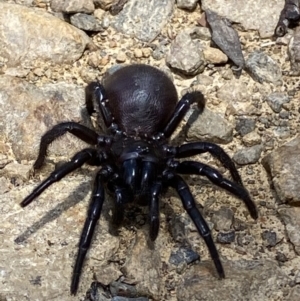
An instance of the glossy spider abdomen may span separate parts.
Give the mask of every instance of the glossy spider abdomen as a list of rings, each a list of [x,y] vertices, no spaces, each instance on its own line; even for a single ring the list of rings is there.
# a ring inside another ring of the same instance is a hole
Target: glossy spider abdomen
[[[131,65],[119,69],[105,79],[103,83],[108,103],[106,104],[114,118],[114,122],[119,125],[120,129],[129,136],[151,135],[161,130],[167,122],[173,113],[178,101],[177,91],[174,85],[167,75],[162,72],[158,69],[147,65]]]
[[[48,147],[54,140],[68,132],[92,146],[74,155],[72,159],[53,172],[41,183],[22,201],[21,206],[26,207],[48,187],[84,164],[99,166],[95,179],[91,200],[80,240],[72,277],[71,290],[72,295],[76,293],[84,260],[91,243],[96,224],[100,217],[103,204],[105,200],[105,187],[113,194],[115,204],[114,221],[120,223],[123,217],[126,204],[135,201],[149,206],[149,237],[153,242],[159,233],[159,200],[163,192],[170,187],[176,191],[184,207],[207,246],[219,277],[224,279],[225,273],[208,225],[196,205],[196,201],[187,184],[180,174],[191,174],[205,176],[214,184],[228,191],[243,201],[254,219],[258,217],[257,209],[248,192],[244,187],[239,174],[233,162],[223,149],[215,144],[207,142],[197,142],[180,145],[175,147],[167,144],[169,139],[189,109],[191,104],[196,103],[201,113],[205,105],[204,97],[200,91],[187,92],[178,102],[177,92],[171,80],[161,71],[153,67],[138,64],[124,67],[117,70],[106,78],[103,82],[91,82],[86,89],[86,104],[87,110],[90,115],[96,112],[98,121],[102,120],[107,129],[108,135],[97,134],[96,129],[91,129],[76,122],[66,122],[56,125],[42,136],[38,157],[34,164],[34,170],[42,166],[46,156]],[[232,180],[225,179],[215,168],[200,162],[188,160],[177,160],[208,152],[222,163],[230,172]]]

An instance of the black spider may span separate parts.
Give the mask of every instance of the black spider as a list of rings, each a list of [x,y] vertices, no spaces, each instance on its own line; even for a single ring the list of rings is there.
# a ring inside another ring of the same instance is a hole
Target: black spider
[[[197,103],[201,112],[204,108],[205,102],[202,92],[196,91],[185,94],[179,102],[175,87],[170,79],[162,72],[156,68],[144,65],[131,65],[119,69],[105,79],[103,85],[98,82],[91,82],[86,89],[86,104],[89,115],[96,111],[101,116],[110,135],[99,135],[93,130],[75,122],[67,122],[58,124],[42,136],[38,157],[34,164],[34,169],[38,169],[43,165],[49,144],[67,132],[94,146],[80,151],[68,162],[55,171],[45,180],[34,189],[32,193],[23,200],[20,206],[25,207],[53,183],[59,180],[85,163],[92,165],[102,166],[96,175],[92,197],[84,227],[82,232],[76,261],[73,272],[71,287],[71,293],[76,294],[84,258],[90,245],[96,224],[100,216],[105,196],[104,185],[114,194],[115,206],[113,218],[116,223],[121,223],[125,205],[130,202],[136,201],[141,204],[148,204],[150,213],[150,238],[153,242],[158,235],[159,227],[159,197],[168,186],[173,187],[177,192],[187,212],[206,243],[220,278],[225,278],[224,271],[207,223],[198,209],[188,186],[179,174],[193,174],[206,176],[209,180],[243,200],[253,218],[257,218],[258,214],[255,206],[243,184],[234,164],[225,151],[216,144],[204,142],[196,142],[174,147],[166,143],[192,104]],[[203,163],[192,161],[179,161],[175,159],[188,157],[205,152],[209,152],[215,157],[230,171],[233,181],[224,178],[217,170]]]

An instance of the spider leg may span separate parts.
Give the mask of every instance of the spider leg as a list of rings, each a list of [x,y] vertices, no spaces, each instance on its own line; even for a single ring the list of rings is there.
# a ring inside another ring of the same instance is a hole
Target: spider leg
[[[100,82],[92,82],[86,87],[85,91],[86,95],[86,107],[89,114],[90,116],[94,112],[100,112],[105,125],[113,134],[117,133],[118,134],[122,134],[117,124],[113,122],[113,117],[111,112],[106,104],[108,100],[104,87]]]
[[[60,180],[65,176],[76,169],[80,167],[86,162],[90,160],[94,159],[99,155],[96,149],[87,148],[79,152],[68,162],[63,165],[58,169],[52,172],[48,178],[46,179],[41,183],[22,201],[20,205],[24,207],[28,205],[47,188],[54,183]],[[101,158],[98,159],[101,160]]]
[[[38,157],[33,165],[34,169],[39,169],[43,165],[45,158],[47,154],[47,149],[49,145],[55,140],[61,136],[68,132],[87,143],[92,145],[96,145],[100,136],[97,133],[83,125],[73,122],[65,122],[54,126],[51,130],[47,131],[42,137],[40,143],[40,147]]]
[[[229,180],[225,178],[215,169],[205,164],[199,162],[189,161],[185,161],[180,163],[176,166],[175,171],[182,174],[192,174],[203,175],[207,177],[211,182],[224,189],[230,192],[239,198],[244,202],[250,213],[253,219],[258,219],[258,213],[255,204],[250,197],[248,191],[242,186],[236,184],[236,183]]]
[[[159,197],[162,191],[162,184],[161,182],[157,182],[155,183],[154,183],[151,189],[150,209],[149,211],[150,221],[150,237],[151,241],[153,241],[157,238],[159,230]]]
[[[192,91],[194,92],[187,93],[184,95],[178,103],[173,114],[165,127],[162,132],[164,134],[165,138],[169,138],[173,133],[176,128],[183,118],[189,109],[191,104],[195,103],[197,102],[200,110],[200,114],[202,112],[205,106],[205,100],[203,94],[199,91]]]
[[[96,224],[100,217],[101,212],[105,197],[104,189],[102,184],[103,170],[101,169],[97,174],[95,179],[91,202],[88,211],[87,216],[82,232],[80,240],[79,245],[77,256],[72,276],[71,288],[70,290],[72,295],[75,295],[77,291],[82,268],[85,257],[91,243]]]
[[[209,250],[211,257],[214,262],[217,271],[220,278],[225,278],[224,270],[221,262],[219,256],[218,252],[212,238],[210,230],[205,220],[198,209],[197,210],[196,204],[194,198],[191,193],[188,186],[184,180],[180,176],[170,172],[164,175],[167,179],[168,186],[174,187],[180,197],[184,207],[194,223],[199,233],[204,240]]]
[[[86,87],[85,91],[86,95],[86,104],[87,110],[90,115],[94,112],[100,111],[103,118],[104,124],[105,122],[106,127],[110,127],[112,123],[113,120],[112,115],[108,108],[104,105],[107,99],[104,87],[99,83],[101,82],[92,82]]]
[[[184,158],[195,155],[203,153],[208,152],[222,163],[223,166],[229,170],[234,181],[238,184],[243,187],[243,184],[240,176],[233,161],[232,160],[224,150],[219,146],[213,143],[205,142],[195,142],[191,143],[188,143],[181,146],[177,148],[175,156],[177,158]]]

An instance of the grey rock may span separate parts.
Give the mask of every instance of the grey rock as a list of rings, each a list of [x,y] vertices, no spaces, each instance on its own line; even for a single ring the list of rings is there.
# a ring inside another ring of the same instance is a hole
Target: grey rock
[[[294,76],[300,75],[300,32],[300,28],[298,27],[296,27],[293,35],[289,42],[288,47],[288,53],[290,61],[291,67],[292,75],[296,75]]]
[[[276,232],[268,230],[265,230],[262,234],[262,238],[266,243],[267,246],[274,247],[277,243],[277,236]]]
[[[266,300],[267,295],[269,300],[275,300],[280,295],[279,299],[283,297],[285,292],[282,288],[287,286],[290,280],[277,265],[276,262],[266,260],[262,262],[256,261],[247,261],[225,262],[223,263],[226,275],[221,284],[219,279],[213,275],[213,268],[211,264],[203,263],[193,266],[187,271],[177,289],[177,301],[195,300],[216,301],[232,300],[230,301],[251,300]]]
[[[297,254],[300,255],[300,208],[298,207],[283,207],[278,209],[278,212],[285,225],[287,234],[290,241],[293,245]]]
[[[0,132],[4,133],[12,145],[12,148],[17,160],[30,159],[36,159],[39,142],[41,137],[44,132],[60,122],[73,120],[77,122],[81,120],[81,106],[84,102],[84,89],[75,85],[63,83],[55,84],[48,84],[39,88],[20,79],[6,76],[0,77],[0,99],[5,101],[0,103]],[[58,155],[64,155],[69,157],[77,150],[81,149],[85,144],[76,139],[65,136],[62,148],[60,142],[55,143],[50,148],[50,153]]]
[[[112,6],[117,4],[117,3],[121,1],[119,0],[95,0],[93,1],[96,6],[102,8],[104,10],[109,10]]]
[[[197,40],[193,40],[190,34],[190,30],[184,30],[178,34],[174,40],[171,44],[170,51],[166,58],[166,62],[170,67],[179,71],[187,75],[195,75],[204,71],[205,63],[203,52],[200,44]]]
[[[197,260],[199,260],[200,256],[190,248],[182,247],[175,252],[172,252],[170,257],[169,259],[169,263],[170,263],[177,266],[183,263],[189,264]]]
[[[229,230],[231,231],[223,232],[219,232],[217,235],[217,242],[224,244],[229,244],[233,242],[234,242],[235,238],[235,231],[233,230]]]
[[[66,63],[72,63],[82,56],[82,54],[89,40],[88,36],[83,32],[46,12],[13,4],[0,2],[0,61],[4,62],[0,69],[4,73],[17,74],[24,75],[24,69],[37,67],[46,61],[57,64]]]
[[[184,9],[190,10],[194,10],[196,7],[198,1],[196,0],[177,0],[176,3],[177,3],[177,7]]]
[[[249,100],[251,97],[249,89],[247,85],[243,82],[235,78],[230,79],[232,80],[228,80],[218,89],[217,94],[218,99],[227,103],[228,104],[227,108],[228,114],[234,115],[238,115],[247,116],[254,114],[256,109],[253,106]]]
[[[257,81],[260,83],[266,82],[271,83],[275,83],[273,84],[279,85],[281,84],[282,74],[282,72],[280,66],[269,56],[263,52],[259,51],[254,51],[249,55],[247,60],[246,61],[246,67],[249,73],[255,81]]]
[[[233,128],[226,120],[215,113],[206,108],[205,109],[202,114],[198,117],[196,121],[189,120],[187,123],[191,125],[187,133],[187,137],[188,141],[195,140],[207,141],[215,143],[223,143],[225,144],[231,142],[233,138]]]
[[[226,6],[223,0],[201,0],[201,7],[203,11],[210,9],[214,11],[220,15],[242,25],[245,30],[258,30],[262,38],[272,37],[274,32],[275,27],[277,23],[278,18],[283,7],[283,0],[273,0],[269,1],[261,0],[250,1],[246,0],[238,0],[240,1],[230,0],[226,1]]]
[[[236,66],[237,67],[234,69],[239,77],[244,67],[245,62],[240,43],[238,34],[232,27],[230,21],[220,16],[216,13],[210,9],[206,9],[205,12],[207,21],[211,29],[212,33],[212,41],[229,57]]]
[[[172,14],[174,6],[174,1],[168,0],[155,0],[150,2],[146,1],[133,0],[128,2],[124,7],[122,11],[116,16],[112,22],[112,26],[116,28],[119,31],[123,33],[144,41],[152,41],[160,32],[162,28],[166,25]]]
[[[232,226],[234,214],[232,210],[229,208],[222,206],[218,211],[214,212],[213,216],[212,217],[212,221],[214,224],[214,228],[219,231],[226,231],[230,230],[231,226]]]
[[[253,131],[254,131],[256,122],[255,121],[255,120],[247,118],[242,118],[240,119],[239,119],[236,125],[236,131],[242,136],[244,136],[249,133]]]
[[[245,148],[240,150],[239,150],[234,154],[233,159],[237,164],[243,165],[248,164],[252,164],[256,163],[259,159],[263,149],[263,146],[261,145],[253,145],[255,146]]]
[[[188,222],[185,216],[183,215],[173,215],[170,221],[170,225],[169,229],[172,236],[175,241],[183,244],[186,240],[186,227],[188,223]]]
[[[95,10],[95,6],[94,5],[93,0],[51,0],[50,5],[52,10],[56,12],[62,12],[71,14],[72,13],[91,13]]]
[[[71,16],[70,19],[71,24],[80,29],[87,31],[95,31],[100,32],[98,31],[103,31],[102,25],[101,24],[93,15],[89,15],[81,13],[78,13]]]
[[[266,169],[270,174],[276,192],[279,198],[283,202],[289,202],[293,203],[296,202],[300,202],[300,163],[299,159],[300,155],[300,136],[297,137],[280,147],[275,150],[264,158],[262,163]]]
[[[275,113],[279,113],[281,111],[282,107],[282,105],[289,102],[290,101],[289,97],[286,93],[278,92],[274,92],[267,96],[266,99],[267,102],[271,108]]]
[[[109,287],[110,287],[110,291],[112,295],[112,296],[116,296],[121,295],[124,297],[128,298],[132,298],[136,297],[137,293],[137,290],[134,285],[127,284],[120,281],[115,281],[111,283]]]

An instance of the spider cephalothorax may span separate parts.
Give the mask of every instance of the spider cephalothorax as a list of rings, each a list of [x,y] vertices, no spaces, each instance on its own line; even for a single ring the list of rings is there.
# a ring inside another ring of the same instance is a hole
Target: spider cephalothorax
[[[23,200],[21,206],[25,207],[29,204],[48,187],[85,163],[92,165],[101,166],[96,176],[87,218],[84,226],[79,244],[79,248],[72,278],[71,293],[75,294],[78,287],[81,270],[86,253],[90,245],[97,221],[100,217],[102,206],[105,198],[104,185],[114,194],[115,203],[114,222],[121,223],[125,204],[136,200],[149,206],[150,239],[154,241],[158,235],[159,227],[159,197],[166,188],[171,187],[176,190],[187,212],[206,243],[218,273],[221,278],[225,276],[223,268],[216,248],[211,236],[209,227],[198,209],[187,184],[179,174],[189,174],[204,175],[215,184],[225,189],[244,201],[252,217],[256,219],[258,215],[255,205],[243,185],[234,163],[221,147],[215,144],[206,142],[193,142],[174,147],[166,143],[184,116],[191,104],[197,103],[201,112],[204,108],[205,102],[202,93],[198,91],[186,93],[178,103],[177,92],[171,80],[161,71],[153,67],[138,64],[120,68],[106,78],[102,84],[95,82],[90,83],[86,89],[86,106],[90,115],[96,112],[102,119],[108,131],[108,135],[100,135],[94,130],[74,122],[67,122],[56,125],[42,136],[38,157],[34,164],[34,169],[40,168],[43,164],[49,144],[57,138],[68,132],[93,146],[79,152],[68,162],[55,171],[45,180],[34,189],[32,193]],[[208,152],[216,158],[230,171],[233,181],[226,179],[215,169],[205,164],[194,161],[181,161],[175,160],[199,154]]]

